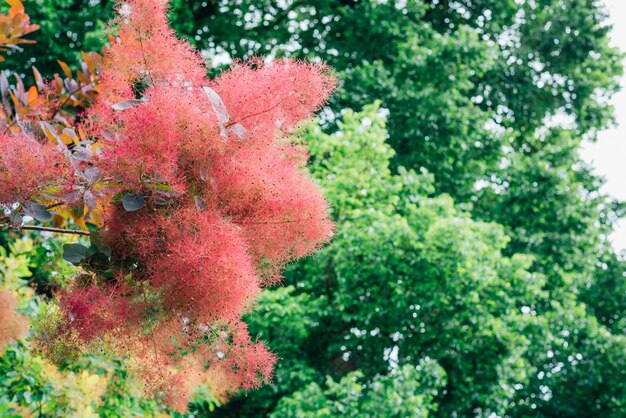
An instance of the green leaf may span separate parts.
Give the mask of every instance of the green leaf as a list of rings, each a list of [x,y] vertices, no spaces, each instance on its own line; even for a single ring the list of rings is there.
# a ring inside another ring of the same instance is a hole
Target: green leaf
[[[93,230],[95,231],[90,231],[90,233],[89,237],[91,245],[94,246],[99,247],[102,242],[102,232],[99,230]]]
[[[88,258],[87,262],[91,269],[96,271],[103,272],[110,268],[110,264],[108,256],[103,252],[99,251],[92,255]]]
[[[63,259],[73,264],[78,264],[84,260],[87,256],[89,249],[81,244],[64,244],[63,247],[64,252],[63,253]]]

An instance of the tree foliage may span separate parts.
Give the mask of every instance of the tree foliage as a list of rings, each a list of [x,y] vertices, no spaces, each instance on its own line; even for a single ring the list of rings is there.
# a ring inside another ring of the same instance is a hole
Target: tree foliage
[[[446,195],[432,197],[432,175],[401,169],[395,176],[389,168],[393,152],[385,142],[384,116],[372,105],[361,113],[345,112],[337,133],[329,135],[314,127],[305,138],[310,145],[313,171],[334,209],[338,229],[331,245],[289,271],[286,281],[291,287],[265,293],[259,307],[248,319],[252,330],[267,340],[282,359],[278,365],[275,388],[265,388],[229,402],[223,416],[241,415],[307,416],[308,408],[326,408],[325,391],[335,391],[335,379],[354,379],[354,371],[366,387],[386,374],[391,383],[396,369],[416,367],[423,358],[438,362],[448,381],[443,388],[432,385],[435,394],[431,416],[487,416],[492,413],[501,416],[584,416],[588,415],[617,416],[623,413],[624,385],[620,366],[625,337],[611,334],[577,299],[567,273],[553,273],[565,283],[557,294],[547,283],[548,275],[531,271],[538,258],[517,253],[506,255],[512,242],[501,225],[474,221]],[[350,402],[356,395],[343,391],[336,402]]]

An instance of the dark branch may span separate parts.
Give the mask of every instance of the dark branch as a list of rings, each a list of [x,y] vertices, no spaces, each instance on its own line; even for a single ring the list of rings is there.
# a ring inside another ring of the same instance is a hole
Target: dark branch
[[[21,226],[9,226],[9,229],[20,230],[29,230],[50,232],[54,233],[71,234],[88,236],[91,234],[87,231],[57,228],[40,226],[30,225],[25,225]]]

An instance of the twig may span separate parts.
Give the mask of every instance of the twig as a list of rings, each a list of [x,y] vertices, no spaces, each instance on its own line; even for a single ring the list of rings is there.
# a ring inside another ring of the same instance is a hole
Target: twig
[[[69,101],[70,101],[71,97],[79,92],[84,88],[88,86],[88,84],[81,84],[76,90],[72,91],[68,91],[68,95],[67,96],[61,104],[56,107],[53,113],[48,119],[52,121],[56,116]]]
[[[147,59],[144,48],[143,41],[141,33],[137,30],[136,31],[136,32],[139,42],[143,60],[144,65],[146,74],[146,84],[154,83],[150,76],[150,73],[148,67]]]
[[[89,236],[90,232],[79,230],[66,229],[40,226],[30,225],[25,225],[21,226],[9,226],[8,229],[21,230],[29,230],[50,232],[54,233],[71,234]]]
[[[241,119],[226,124],[225,127],[226,128],[230,127],[234,125],[252,117],[258,116],[271,111],[278,107],[280,105],[288,99],[294,95],[294,93],[291,93],[282,99],[274,105],[266,109],[246,116],[241,118]]]
[[[312,217],[308,217],[306,218],[294,219],[278,221],[258,222],[239,222],[235,221],[234,223],[238,224],[239,225],[263,225],[280,224],[297,223],[302,222],[306,220],[312,219]]]

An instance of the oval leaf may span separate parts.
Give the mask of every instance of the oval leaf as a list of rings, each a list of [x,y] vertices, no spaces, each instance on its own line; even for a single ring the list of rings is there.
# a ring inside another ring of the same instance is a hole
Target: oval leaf
[[[142,103],[146,102],[146,100],[144,99],[131,99],[114,104],[112,107],[114,110],[121,111],[137,106]]]
[[[194,200],[196,207],[198,210],[199,211],[204,211],[208,210],[208,207],[204,199],[200,196],[196,195],[195,197],[194,195]]]
[[[236,124],[229,128],[229,132],[233,133],[235,135],[239,138],[242,139],[246,139],[247,130],[240,124]]]
[[[86,169],[81,173],[84,179],[88,181],[89,183],[93,183],[97,181],[101,176],[101,170],[97,167],[90,167]]]
[[[33,202],[24,204],[24,210],[26,214],[41,222],[48,222],[52,220],[52,214],[48,211],[46,207],[40,204]]]
[[[122,204],[125,210],[130,212],[139,210],[144,206],[145,200],[143,195],[139,195],[127,194],[122,198]]]
[[[225,105],[218,93],[209,87],[203,85],[203,89],[213,108],[216,115],[218,121],[220,125],[225,125],[229,120],[229,116]]]
[[[10,219],[12,225],[17,226],[21,226],[23,222],[23,218],[19,212],[12,211],[9,215],[9,219]]]
[[[63,247],[64,252],[63,253],[63,259],[73,264],[78,264],[84,260],[87,256],[88,248],[81,244],[64,244]]]
[[[46,208],[46,207],[38,204],[34,204],[33,206],[35,218],[36,219],[41,222],[50,222],[52,219],[52,215]]]
[[[91,210],[95,209],[97,206],[97,200],[95,196],[92,191],[88,190],[84,192],[83,198],[84,202],[90,211]]]

